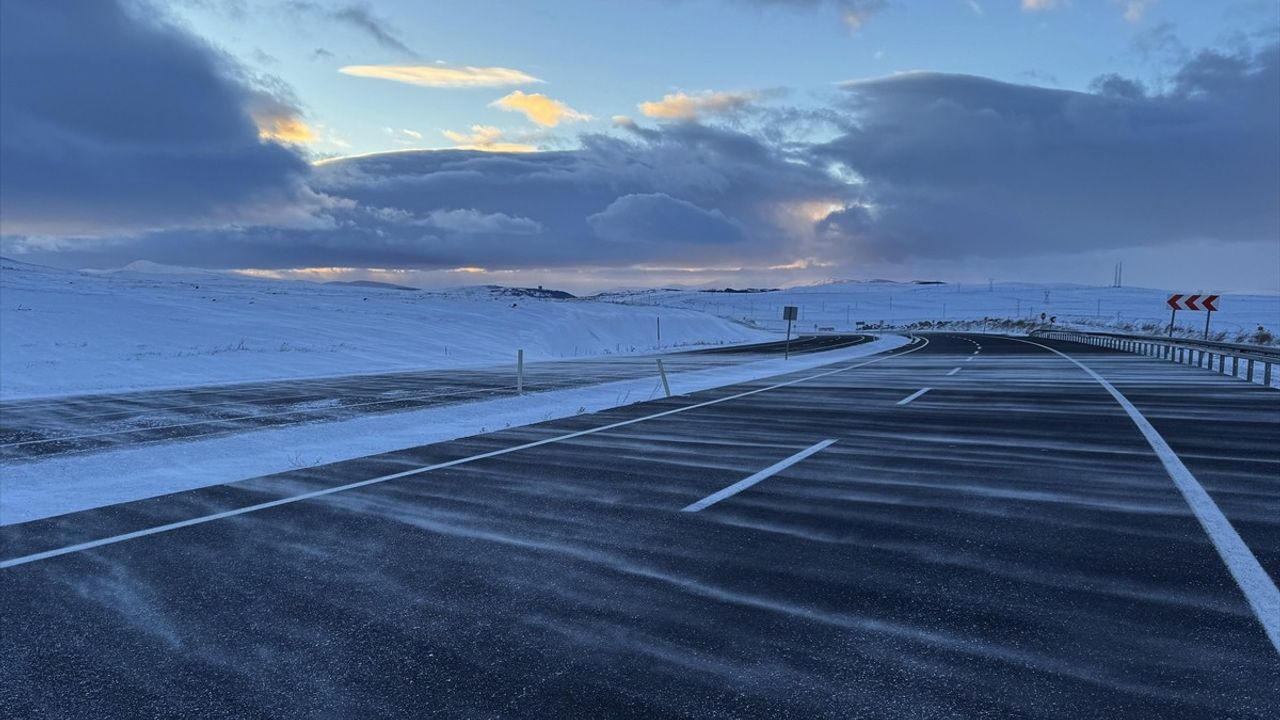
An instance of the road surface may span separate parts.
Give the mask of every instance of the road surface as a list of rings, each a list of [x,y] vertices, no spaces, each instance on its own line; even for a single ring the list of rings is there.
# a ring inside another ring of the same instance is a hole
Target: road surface
[[[1201,370],[1071,343],[938,333],[891,353],[740,385],[265,478],[0,528],[0,704],[12,716],[374,717],[385,716],[496,717],[1271,718],[1280,704],[1280,659],[1267,592],[1280,570],[1280,392]],[[1109,383],[1132,413],[1089,370]]]
[[[517,394],[515,357],[509,366],[385,373],[310,379],[268,381],[217,386],[83,395],[0,403],[0,461],[10,462],[91,453],[142,445],[227,435],[266,428],[339,420],[510,396]],[[524,389],[529,392],[558,390],[655,375],[655,355],[643,355],[528,363],[525,367]],[[660,355],[671,373],[722,367],[784,355],[786,342],[773,342],[722,346]],[[854,346],[875,339],[870,335],[830,334],[797,338],[789,344],[792,354],[806,354]]]

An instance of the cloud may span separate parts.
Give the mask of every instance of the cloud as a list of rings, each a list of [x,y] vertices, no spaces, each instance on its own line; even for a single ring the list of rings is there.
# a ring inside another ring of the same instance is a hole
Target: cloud
[[[1060,5],[1059,0],[1021,0],[1021,6],[1024,11],[1045,11],[1054,9]]]
[[[375,16],[366,5],[348,5],[331,11],[331,16],[336,20],[363,31],[383,47],[413,57],[418,56],[388,28],[384,22]]]
[[[1222,246],[1224,266],[1274,286],[1274,267],[1258,269],[1280,234],[1280,136],[1280,47],[1271,44],[1254,51],[1190,53],[1154,88],[1115,74],[1101,75],[1084,92],[1054,89],[954,74],[916,72],[845,84],[836,105],[752,111],[750,131],[715,123],[659,122],[647,128],[624,116],[613,119],[620,132],[583,135],[574,149],[534,152],[545,130],[513,133],[485,125],[446,134],[461,149],[401,151],[335,159],[309,167],[290,147],[259,135],[299,133],[284,121],[302,117],[285,89],[256,87],[228,60],[182,32],[107,2],[56,3],[0,1],[0,218],[5,224],[0,253],[71,267],[116,267],[140,258],[173,265],[216,268],[406,268],[434,272],[469,267],[501,272],[540,267],[564,274],[602,268],[803,268],[838,267],[852,275],[875,263],[939,269],[980,257],[972,266],[1058,270],[1067,257],[1094,257],[1124,249],[1150,257],[1188,247]],[[695,118],[747,108],[747,93],[696,93],[658,113],[659,119]]]
[[[410,57],[418,57],[417,53],[407,46],[385,22],[374,14],[367,4],[356,3],[334,6],[310,0],[289,0],[280,7],[292,18],[298,16],[308,16],[341,24],[359,31],[382,47]]]
[[[289,144],[306,144],[317,141],[317,133],[302,119],[296,106],[289,101],[263,91],[258,91],[251,94],[245,105],[246,110],[257,126],[259,138]]]
[[[521,71],[509,68],[461,66],[457,67],[438,66],[359,65],[340,67],[339,72],[352,76],[374,78],[433,88],[468,88],[522,85],[542,82],[541,80]]]
[[[407,145],[412,146],[421,144],[423,139],[422,133],[409,129],[385,128],[382,130],[391,138],[393,142],[399,145]]]
[[[918,72],[847,85],[852,123],[841,136],[812,150],[813,162],[836,163],[859,179],[859,200],[821,223],[828,241],[845,246],[850,256],[887,259],[930,257],[1013,257],[1202,241],[1273,243],[1279,237],[1280,157],[1280,46],[1271,45],[1252,55],[1201,52],[1176,71],[1170,90],[1152,96],[1137,83],[1113,76],[1100,77],[1091,93],[1031,87],[969,76]]]
[[[525,217],[514,217],[501,212],[484,213],[474,209],[442,209],[430,211],[425,220],[425,224],[444,230],[464,234],[524,235],[539,234],[543,229],[542,225],[536,221]]]
[[[641,102],[638,107],[645,116],[665,120],[696,120],[707,115],[732,113],[746,108],[759,96],[755,93],[747,92],[721,92],[704,91],[691,94],[680,92],[666,95],[659,101]]]
[[[812,9],[829,7],[833,8],[838,12],[845,23],[853,30],[857,30],[866,24],[870,19],[884,11],[889,5],[888,0],[739,0],[739,2],[760,6],[783,7],[797,9]]]
[[[119,266],[139,257],[182,266],[274,269],[308,267],[392,267],[446,270],[465,266],[491,269],[611,267],[658,264],[683,267],[737,266],[749,261],[764,268],[815,255],[805,244],[812,235],[812,220],[792,211],[813,202],[839,202],[846,186],[822,170],[793,162],[787,155],[755,137],[726,129],[684,123],[667,125],[627,139],[587,134],[578,150],[520,154],[455,150],[390,152],[328,161],[317,166],[310,181],[316,193],[345,201],[326,210],[330,228],[297,229],[261,226],[151,233],[119,238],[109,243],[73,243],[54,248],[10,242],[3,251],[26,251],[22,259],[83,267]]]
[[[578,122],[592,119],[590,115],[580,113],[561,102],[539,93],[527,94],[522,91],[517,90],[493,102],[491,106],[504,110],[522,112],[530,120],[545,127],[556,127],[562,122]]]
[[[154,9],[107,0],[85,0],[50,3],[39,0],[6,0],[0,4],[0,164],[5,176],[0,188],[0,213],[6,234],[102,234],[166,226],[257,221],[306,215],[298,206],[313,199],[303,183],[309,168],[303,159],[271,137],[300,138],[305,134],[297,109],[285,98],[247,85],[239,68],[201,41],[159,20]]]
[[[588,216],[587,221],[596,235],[609,242],[622,243],[673,243],[693,245],[707,243],[714,244],[739,242],[745,237],[741,227],[717,209],[706,210],[686,201],[674,198],[664,193],[638,193],[621,196],[601,212]]]
[[[503,130],[493,126],[473,125],[469,134],[450,130],[443,131],[443,135],[455,144],[458,149],[491,152],[526,153],[537,151],[536,145],[509,140]]]
[[[1127,21],[1133,23],[1140,22],[1144,17],[1146,12],[1158,2],[1158,0],[1113,0],[1124,7],[1123,17]]]

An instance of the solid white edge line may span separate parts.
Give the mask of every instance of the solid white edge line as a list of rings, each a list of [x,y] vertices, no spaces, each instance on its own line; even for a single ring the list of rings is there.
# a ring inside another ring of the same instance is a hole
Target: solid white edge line
[[[851,365],[732,395],[623,421],[445,462],[310,492],[213,514],[184,520],[10,559],[0,560],[0,570],[37,561],[226,518],[411,476],[572,439],[738,399],[855,369],[920,350],[930,343],[922,337],[923,343],[899,353],[885,355]]]
[[[1280,591],[1212,498],[1164,439],[1139,410],[1117,389],[1092,369],[1070,356],[1051,347],[1027,340],[1018,340],[1050,351],[1072,362],[1105,388],[1125,411],[1147,440],[1211,541],[1249,603],[1276,651],[1280,654]]]
[[[680,512],[697,512],[718,502],[741,492],[835,443],[836,439],[827,439],[799,452],[721,490],[683,508]]]
[[[906,397],[896,403],[898,406],[906,405],[925,394],[933,388],[925,387]]]

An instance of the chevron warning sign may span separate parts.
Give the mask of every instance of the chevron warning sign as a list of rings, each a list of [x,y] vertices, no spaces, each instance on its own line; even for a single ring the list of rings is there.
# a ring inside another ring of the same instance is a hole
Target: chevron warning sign
[[[1168,306],[1173,310],[1204,311],[1213,312],[1218,311],[1219,295],[1185,294],[1171,294],[1166,302]]]

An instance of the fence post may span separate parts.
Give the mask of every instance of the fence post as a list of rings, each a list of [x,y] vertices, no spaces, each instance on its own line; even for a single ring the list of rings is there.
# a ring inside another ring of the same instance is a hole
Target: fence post
[[[657,366],[660,374],[661,380],[664,390],[665,396],[669,398],[671,397],[671,393],[665,369],[661,358],[657,358]]]

